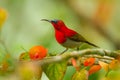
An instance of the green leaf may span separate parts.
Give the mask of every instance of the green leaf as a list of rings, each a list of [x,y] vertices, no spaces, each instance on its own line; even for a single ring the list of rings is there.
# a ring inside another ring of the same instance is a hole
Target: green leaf
[[[88,80],[88,71],[84,69],[83,69],[79,71],[76,71],[72,78],[72,80]]]
[[[111,79],[109,80],[120,80],[120,70],[115,71],[113,70],[111,71],[110,71],[107,77]]]
[[[65,72],[66,72],[67,66],[67,62],[65,61],[61,61],[63,62],[54,63],[46,65],[45,65],[41,68],[43,68],[43,70],[49,79],[50,80],[63,80]]]
[[[19,59],[20,61],[25,60],[29,60],[30,59],[29,56],[28,52],[23,52],[25,53],[21,53],[19,57]]]

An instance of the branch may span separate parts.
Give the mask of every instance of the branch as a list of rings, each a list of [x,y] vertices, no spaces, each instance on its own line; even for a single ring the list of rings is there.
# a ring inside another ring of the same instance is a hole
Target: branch
[[[86,55],[98,55],[103,57],[106,56],[110,57],[115,59],[119,57],[117,56],[120,56],[120,54],[117,52],[108,50],[100,49],[85,49],[87,50],[76,51],[65,53],[61,55],[53,56],[44,58],[43,60],[37,61],[40,65],[43,65],[53,63],[62,61],[67,60],[73,57],[84,57]]]

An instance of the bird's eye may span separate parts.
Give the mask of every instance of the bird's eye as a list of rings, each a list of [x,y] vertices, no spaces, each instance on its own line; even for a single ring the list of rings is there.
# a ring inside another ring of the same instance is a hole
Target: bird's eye
[[[59,21],[57,20],[52,20],[53,23],[57,23]]]

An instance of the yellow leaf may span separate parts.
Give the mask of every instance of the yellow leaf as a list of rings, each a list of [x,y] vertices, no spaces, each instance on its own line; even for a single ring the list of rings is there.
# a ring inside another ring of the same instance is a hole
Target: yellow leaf
[[[105,77],[101,80],[112,80],[110,78],[106,77]]]
[[[6,61],[3,61],[2,64],[2,70],[5,71],[8,69],[9,65],[10,64]]]
[[[110,70],[109,69],[109,64],[105,63],[106,62],[99,61],[100,66],[106,71]]]
[[[118,60],[111,60],[113,61],[109,64],[109,68],[112,69],[116,69],[120,68],[120,64]]]
[[[4,71],[8,71],[7,70],[10,64],[8,59],[10,58],[10,54],[6,54],[3,59],[2,62],[2,68],[0,68]]]
[[[1,8],[0,9],[0,28],[2,26],[5,21],[7,17],[7,13],[5,9]]]
[[[84,69],[83,69],[79,71],[77,71],[75,72],[72,77],[72,80],[88,80],[88,71]]]
[[[19,80],[40,80],[42,75],[42,68],[39,66],[40,65],[32,62],[25,62],[23,63],[22,63],[18,66],[17,71],[19,77],[17,77],[21,79]]]

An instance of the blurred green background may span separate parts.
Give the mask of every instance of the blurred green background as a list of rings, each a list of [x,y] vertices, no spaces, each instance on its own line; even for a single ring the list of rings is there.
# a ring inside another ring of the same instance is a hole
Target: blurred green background
[[[28,50],[33,46],[38,45],[42,45],[48,49],[49,53],[58,53],[64,50],[64,47],[63,47],[56,42],[54,35],[54,30],[51,24],[50,24],[46,22],[39,21],[42,19],[60,19],[64,21],[68,27],[75,30],[81,34],[89,41],[99,46],[104,49],[115,50],[116,50],[120,49],[120,21],[119,23],[120,19],[119,13],[120,15],[120,8],[119,10],[120,4],[120,0],[0,0],[0,7],[6,9],[8,13],[8,17],[2,29],[2,31],[1,36],[5,43],[10,54],[14,56],[17,59],[21,53],[25,51],[21,48],[23,47],[27,50]],[[64,80],[69,80],[71,75],[70,72],[74,72],[75,71],[70,69],[72,68],[68,69],[68,74],[65,78]],[[43,76],[43,80],[47,80],[46,77]],[[93,80],[92,78],[91,76],[91,80]]]

